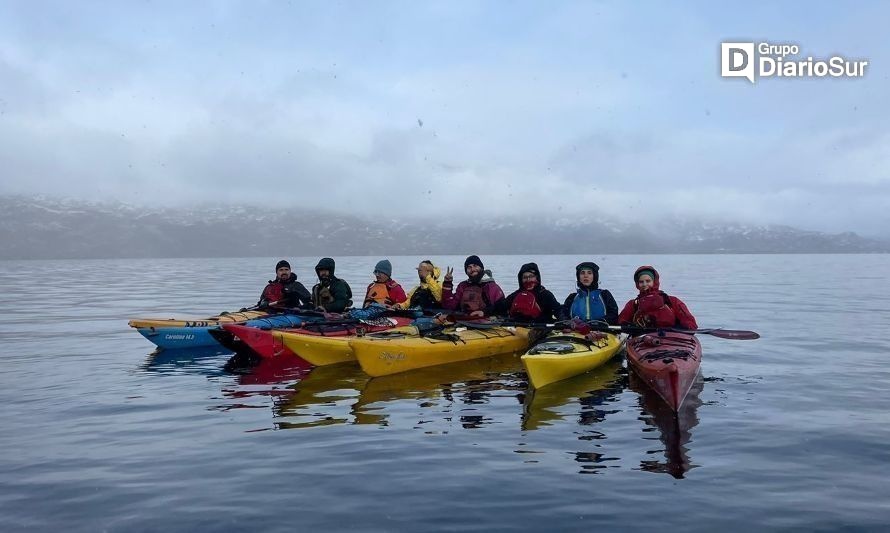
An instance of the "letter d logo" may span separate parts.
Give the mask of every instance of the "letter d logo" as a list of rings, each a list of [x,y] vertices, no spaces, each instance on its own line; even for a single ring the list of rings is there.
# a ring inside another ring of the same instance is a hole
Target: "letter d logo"
[[[746,77],[752,84],[755,82],[754,73],[754,42],[742,43],[729,43],[725,42],[721,44],[721,77]]]

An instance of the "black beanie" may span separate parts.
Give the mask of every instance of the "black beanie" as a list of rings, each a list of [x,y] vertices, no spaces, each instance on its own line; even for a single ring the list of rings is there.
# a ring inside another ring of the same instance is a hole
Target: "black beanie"
[[[277,270],[283,267],[286,267],[290,269],[291,267],[288,261],[284,260],[280,260],[276,265],[275,269],[277,273]]]
[[[484,269],[484,266],[480,258],[476,255],[472,255],[467,257],[464,264],[464,270],[466,271],[467,267],[472,264],[480,265],[480,268]]]

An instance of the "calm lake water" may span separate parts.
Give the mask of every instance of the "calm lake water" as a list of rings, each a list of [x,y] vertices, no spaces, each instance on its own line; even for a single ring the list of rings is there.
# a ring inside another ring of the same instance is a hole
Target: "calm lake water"
[[[353,365],[312,369],[261,366],[248,373],[232,374],[222,370],[230,354],[209,352],[151,353],[154,347],[126,325],[134,316],[208,315],[253,304],[280,258],[0,262],[0,336],[4,364],[0,394],[0,530],[130,531],[331,530],[696,530],[886,530],[890,522],[890,324],[889,255],[619,256],[481,256],[507,293],[515,289],[517,267],[532,259],[541,266],[544,284],[562,300],[574,286],[574,264],[591,258],[601,265],[602,282],[622,305],[635,294],[631,274],[638,265],[652,263],[661,271],[663,288],[685,300],[702,326],[757,330],[761,340],[736,342],[703,335],[703,380],[676,423],[649,392],[630,379],[623,361],[532,394],[517,357],[484,360],[371,380]],[[341,257],[336,271],[361,295],[378,257]],[[410,288],[419,257],[392,257],[395,278]],[[311,286],[316,258],[289,258],[301,280]],[[439,265],[462,267],[464,257],[432,257]]]

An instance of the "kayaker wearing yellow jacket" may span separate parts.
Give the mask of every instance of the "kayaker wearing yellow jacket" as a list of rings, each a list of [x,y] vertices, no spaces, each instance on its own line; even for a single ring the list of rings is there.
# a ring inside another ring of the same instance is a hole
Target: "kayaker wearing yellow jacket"
[[[423,309],[436,309],[441,308],[442,294],[442,284],[438,281],[442,271],[429,260],[425,260],[420,262],[417,268],[418,276],[420,284],[409,291],[406,301],[398,306],[402,308],[415,307],[420,307]]]

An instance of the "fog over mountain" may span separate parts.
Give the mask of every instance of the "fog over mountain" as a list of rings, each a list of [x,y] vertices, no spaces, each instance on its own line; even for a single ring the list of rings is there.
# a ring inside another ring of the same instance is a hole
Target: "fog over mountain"
[[[670,229],[677,242],[654,241],[650,247],[736,249],[766,224],[883,238],[890,223],[890,76],[890,41],[885,37],[890,3],[639,3],[610,1],[512,2],[168,2],[0,1],[0,195],[47,195],[188,209],[196,203],[261,205],[283,210],[316,208],[368,217],[375,228],[382,210],[405,224],[418,217],[536,220],[534,227],[596,215],[604,220],[636,220],[651,228],[668,219],[737,222],[741,238],[710,236],[710,230]],[[721,41],[795,43],[802,58],[838,55],[870,61],[866,76],[846,79],[721,78]],[[206,240],[181,248],[138,231],[144,248],[156,253],[194,253]],[[532,238],[558,248],[555,235],[542,233],[503,243],[511,250]],[[410,227],[392,233],[401,247]],[[706,240],[684,240],[688,230]],[[630,246],[620,238],[612,248]],[[316,231],[310,222],[298,230]]]
[[[262,208],[255,206],[222,205],[185,208],[147,208],[118,203],[102,203],[40,197],[0,196],[0,259],[286,256],[295,255],[347,255],[532,254],[594,252],[600,254],[643,253],[861,253],[890,251],[889,242],[864,238],[852,233],[829,234],[781,226],[764,226],[665,219],[656,225],[643,225],[593,217],[523,216],[472,220],[453,218],[378,216],[355,216],[302,208]]]

